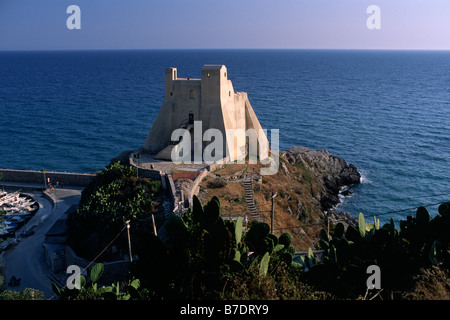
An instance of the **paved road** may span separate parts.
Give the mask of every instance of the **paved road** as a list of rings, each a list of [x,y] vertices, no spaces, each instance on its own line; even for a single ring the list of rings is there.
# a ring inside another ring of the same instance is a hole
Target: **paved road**
[[[5,254],[3,264],[5,268],[5,282],[9,283],[9,279],[13,276],[21,279],[20,285],[7,288],[21,291],[26,288],[33,288],[44,292],[46,298],[50,298],[53,294],[51,287],[51,282],[48,277],[49,268],[45,261],[43,245],[45,238],[45,234],[52,226],[66,211],[70,206],[78,204],[80,199],[82,188],[75,188],[65,187],[48,192],[52,195],[54,195],[57,200],[53,206],[51,201],[40,195],[36,194],[36,199],[43,205],[40,209],[26,225],[30,226],[36,225],[33,235],[24,238],[14,247]]]

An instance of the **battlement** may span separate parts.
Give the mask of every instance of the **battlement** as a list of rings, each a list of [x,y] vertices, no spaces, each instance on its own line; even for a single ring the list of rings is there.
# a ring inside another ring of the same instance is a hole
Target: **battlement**
[[[183,80],[185,81],[200,80],[217,77],[218,78],[222,77],[225,80],[227,80],[227,69],[225,65],[204,65],[201,71],[201,79],[185,78],[178,78],[177,72],[177,68],[173,67],[167,68],[166,69],[165,73],[166,81]]]
[[[178,78],[177,68],[173,67],[167,68],[165,72],[165,85],[166,89],[170,92],[171,87],[174,82],[198,82],[198,81],[206,83],[206,82],[210,82],[214,83],[219,86],[226,83],[228,79],[227,76],[227,68],[223,65],[204,65],[201,71],[201,79],[195,78]]]

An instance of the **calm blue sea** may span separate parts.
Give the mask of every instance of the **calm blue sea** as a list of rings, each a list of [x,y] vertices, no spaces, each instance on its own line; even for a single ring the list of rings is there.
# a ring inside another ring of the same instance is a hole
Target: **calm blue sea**
[[[352,189],[352,195],[344,199],[339,209],[355,214],[381,214],[381,221],[391,218],[399,219],[415,211],[389,212],[450,200],[450,52],[401,51],[289,50],[153,50],[143,51],[0,52],[0,167],[5,168],[87,172],[101,170],[111,158],[123,151],[141,146],[161,106],[164,96],[164,69],[170,66],[177,67],[179,77],[199,78],[203,64],[225,64],[236,91],[246,91],[263,128],[280,130],[281,150],[297,144],[315,149],[326,149],[358,167],[363,175],[363,183]],[[432,216],[437,213],[437,206],[429,206]]]

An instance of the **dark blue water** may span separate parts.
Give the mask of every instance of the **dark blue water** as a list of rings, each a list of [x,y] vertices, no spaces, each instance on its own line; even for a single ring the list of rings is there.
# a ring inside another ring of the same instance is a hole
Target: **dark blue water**
[[[170,66],[177,67],[179,77],[199,78],[203,64],[225,64],[235,89],[246,92],[263,127],[267,129],[279,129],[281,150],[297,144],[316,149],[326,149],[358,167],[363,175],[363,183],[353,189],[353,194],[338,208],[352,213],[379,214],[382,222],[391,217],[396,219],[415,212],[384,213],[450,200],[450,52],[270,50],[156,50],[148,51],[10,52],[0,53],[0,167],[5,168],[89,172],[100,170],[115,156],[125,150],[141,147],[161,106],[164,96],[164,69]],[[437,212],[437,206],[429,206],[432,216]]]

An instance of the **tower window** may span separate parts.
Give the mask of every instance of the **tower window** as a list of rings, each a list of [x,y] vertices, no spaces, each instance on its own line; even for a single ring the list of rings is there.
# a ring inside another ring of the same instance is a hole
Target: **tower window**
[[[189,97],[190,95],[190,99],[195,99],[195,90],[190,90]]]

